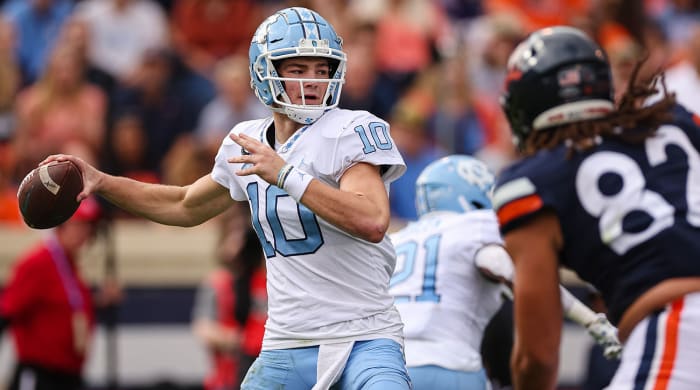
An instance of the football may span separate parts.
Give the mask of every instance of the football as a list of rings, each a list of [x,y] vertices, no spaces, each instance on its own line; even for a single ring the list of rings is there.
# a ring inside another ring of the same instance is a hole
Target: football
[[[82,175],[79,168],[73,163],[69,161],[61,161],[36,168],[27,174],[20,184],[17,194],[20,211],[25,222],[29,227],[37,229],[45,229],[54,227],[68,220],[75,212],[79,205],[76,198],[83,188]]]

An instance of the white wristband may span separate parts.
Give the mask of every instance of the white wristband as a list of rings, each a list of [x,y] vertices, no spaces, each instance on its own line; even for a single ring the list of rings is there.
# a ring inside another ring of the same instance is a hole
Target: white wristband
[[[292,166],[290,172],[287,174],[283,184],[283,189],[294,199],[298,202],[300,202],[303,195],[313,178],[312,176]]]

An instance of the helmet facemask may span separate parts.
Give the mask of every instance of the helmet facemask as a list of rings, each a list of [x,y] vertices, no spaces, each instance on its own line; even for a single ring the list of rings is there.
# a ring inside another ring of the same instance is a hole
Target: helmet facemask
[[[259,99],[274,111],[285,114],[291,119],[302,124],[312,124],[328,110],[337,107],[344,82],[346,66],[346,55],[342,50],[342,39],[336,35],[331,26],[315,12],[299,8],[291,8],[274,15],[261,25],[251,45],[251,85]],[[295,57],[314,57],[327,59],[330,67],[329,78],[324,79],[281,78],[277,66],[282,60]],[[325,91],[320,104],[307,104],[303,87],[305,83],[325,84]],[[301,91],[301,103],[294,104],[286,91],[290,83],[297,83]],[[303,30],[295,27],[303,25]],[[295,18],[302,18],[297,22]],[[279,27],[283,31],[276,31]],[[309,31],[317,33],[312,35]]]

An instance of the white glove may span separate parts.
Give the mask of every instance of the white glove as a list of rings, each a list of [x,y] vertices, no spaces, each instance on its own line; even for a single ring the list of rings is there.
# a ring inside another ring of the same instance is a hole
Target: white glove
[[[587,324],[585,327],[596,343],[604,348],[604,356],[608,359],[619,359],[622,351],[622,345],[619,340],[617,334],[617,328],[611,324],[603,313],[597,313],[597,319]]]

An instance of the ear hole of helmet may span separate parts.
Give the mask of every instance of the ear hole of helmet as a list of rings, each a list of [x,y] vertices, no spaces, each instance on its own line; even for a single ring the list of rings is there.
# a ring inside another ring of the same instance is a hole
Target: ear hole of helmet
[[[486,209],[487,207],[486,205],[480,202],[476,201],[471,201],[473,202],[470,202],[474,209]]]

